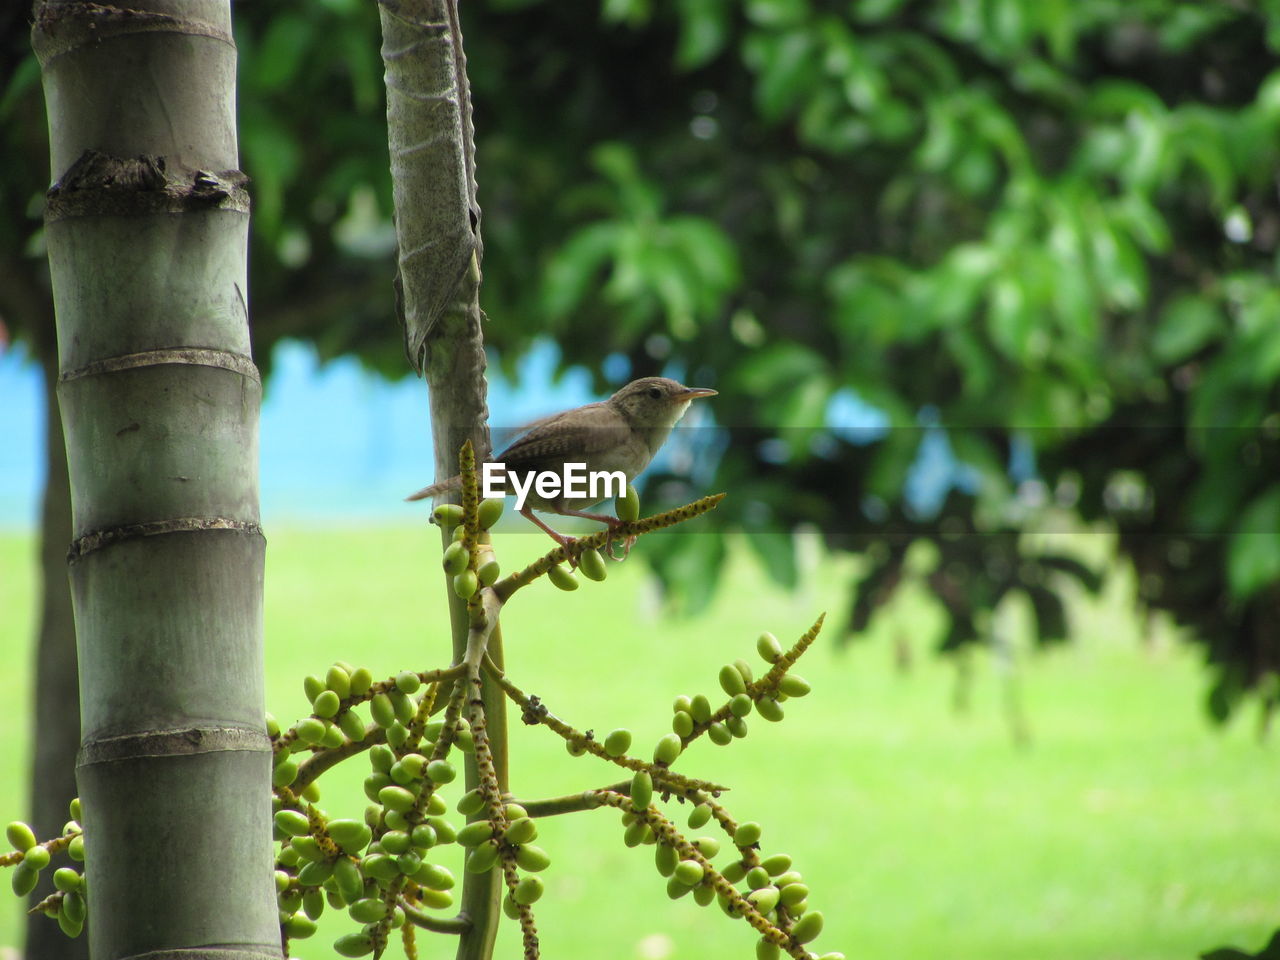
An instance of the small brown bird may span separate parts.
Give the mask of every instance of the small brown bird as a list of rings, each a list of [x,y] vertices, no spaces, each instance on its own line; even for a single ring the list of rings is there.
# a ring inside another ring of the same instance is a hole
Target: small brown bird
[[[566,547],[570,541],[533,514],[532,510],[588,518],[615,528],[623,521],[608,515],[584,512],[611,494],[599,491],[606,483],[590,483],[592,474],[621,474],[627,484],[647,467],[693,399],[716,395],[713,389],[687,387],[670,378],[646,377],[628,383],[608,399],[575,408],[532,422],[514,442],[482,469],[484,481],[503,493],[515,492],[518,511]],[[412,502],[459,489],[459,476],[426,487],[406,498]],[[567,464],[584,465],[575,472],[566,470]],[[577,478],[583,486],[567,482]]]

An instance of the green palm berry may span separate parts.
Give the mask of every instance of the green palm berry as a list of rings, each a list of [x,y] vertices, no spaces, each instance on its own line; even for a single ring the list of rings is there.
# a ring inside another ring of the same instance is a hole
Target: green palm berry
[[[746,877],[746,882],[751,890],[760,889],[770,884],[769,874],[757,865],[748,870]]]
[[[456,841],[457,833],[455,829],[448,821],[441,817],[437,816],[433,816],[428,822],[436,832],[438,845],[448,844]]]
[[[618,757],[624,755],[630,747],[632,742],[632,733],[628,729],[618,728],[609,733],[604,742],[604,748],[607,754],[612,757]]]
[[[557,563],[552,565],[547,571],[550,581],[558,588],[565,591],[572,591],[578,589],[579,582],[572,572]]]
[[[630,848],[638,846],[643,843],[648,826],[642,821],[637,820],[628,825],[624,832],[624,844]]]
[[[770,722],[778,722],[782,720],[784,715],[783,709],[777,700],[768,696],[760,698],[756,706],[757,711],[762,718]]]
[[[718,679],[721,687],[730,697],[745,693],[746,685],[741,674],[733,664],[727,664],[719,670]]]
[[[579,568],[585,577],[593,581],[604,581],[607,576],[607,569],[603,559],[598,551],[589,549],[582,551],[578,558]]]
[[[761,914],[768,914],[776,907],[779,897],[779,890],[771,884],[754,890],[747,896],[747,900],[752,903]]]
[[[745,719],[735,716],[727,719],[725,723],[732,737],[737,738],[743,738],[747,735],[748,729]]]
[[[715,899],[716,893],[715,888],[707,884],[701,884],[693,888],[693,899],[701,906],[708,906]]]
[[[388,785],[378,790],[378,800],[384,807],[404,813],[413,808],[415,801],[415,797],[413,793],[401,786],[395,785]]]
[[[846,956],[843,952],[833,951],[824,954],[819,957],[818,960],[846,960]]]
[[[301,867],[298,873],[298,882],[305,886],[318,886],[332,875],[332,864],[324,862],[309,862]]]
[[[696,838],[693,842],[701,854],[708,859],[712,859],[719,853],[721,845],[719,840],[714,837],[706,836]]]
[[[624,497],[616,498],[615,509],[618,518],[625,521],[634,521],[639,518],[640,504],[638,493],[632,485],[628,484]]]
[[[319,862],[325,860],[325,855],[314,836],[308,835],[291,838],[289,844],[303,859],[313,862]]]
[[[318,928],[313,919],[307,916],[295,916],[289,918],[283,925],[285,934],[291,939],[305,939],[313,935]],[[322,906],[324,901],[323,896],[317,891],[313,891]]]
[[[68,854],[71,859],[78,862],[83,862],[85,858],[84,840],[83,836],[77,836],[71,840],[67,849]]]
[[[711,806],[705,803],[698,803],[692,810],[688,818],[688,826],[692,829],[698,829],[705,825],[711,818],[713,812]]]
[[[416,883],[425,888],[438,891],[445,891],[453,888],[456,882],[452,873],[445,867],[435,864],[428,863],[424,861],[413,877]]]
[[[756,954],[757,960],[777,960],[780,956],[780,949],[779,945],[768,939],[760,939],[756,945]]]
[[[474,848],[466,858],[465,868],[468,872],[480,874],[485,873],[493,867],[498,857],[498,846],[492,842],[486,842]]]
[[[679,737],[684,738],[692,734],[694,727],[694,720],[691,714],[687,712],[681,711],[673,715],[672,729]]]
[[[399,830],[389,830],[379,839],[383,849],[388,854],[397,855],[407,852],[411,845],[409,833]]]
[[[740,673],[745,683],[751,683],[753,679],[753,667],[745,660],[740,658],[735,660],[733,665]]]
[[[456,808],[457,812],[465,816],[470,816],[476,813],[483,809],[485,802],[484,796],[481,790],[478,788],[468,792],[461,797],[457,803]]]
[[[51,857],[49,852],[45,847],[39,846],[34,846],[25,851],[22,862],[38,872],[50,864]]]
[[[398,689],[390,689],[387,694],[390,700],[397,719],[407,726],[414,719],[416,712],[416,703]]]
[[[316,675],[308,675],[304,677],[304,692],[309,702],[313,702],[318,695],[326,689],[324,681]]]
[[[738,847],[748,847],[757,843],[760,839],[762,831],[760,824],[753,821],[739,823],[734,833],[733,840]]]
[[[791,929],[791,935],[794,941],[801,944],[809,942],[816,938],[822,931],[824,920],[823,914],[819,911],[813,911],[800,918]]]
[[[457,840],[462,846],[475,847],[489,840],[494,835],[494,827],[492,822],[487,820],[479,820],[468,824],[458,831]]]
[[[392,881],[400,875],[399,868],[395,858],[382,853],[366,855],[362,862],[362,870],[365,875],[379,881]]]
[[[384,692],[374,695],[370,702],[370,710],[372,718],[379,726],[388,727],[395,721],[395,711],[389,696]]]
[[[740,718],[746,717],[751,711],[753,707],[753,702],[750,696],[744,693],[736,695],[730,700],[729,707],[733,716]]]
[[[631,785],[630,794],[632,809],[638,811],[646,809],[652,800],[653,790],[652,777],[646,769],[635,772]]]
[[[705,874],[703,866],[696,860],[681,860],[676,866],[672,876],[679,881],[689,887],[701,882]]]
[[[434,784],[446,784],[452,782],[456,777],[456,770],[448,760],[438,759],[430,762],[426,769],[427,776]]]
[[[404,745],[408,738],[409,732],[406,726],[397,720],[387,727],[386,732],[386,738],[389,745],[394,749],[400,749]]]
[[[522,905],[530,905],[538,901],[544,893],[544,883],[538,876],[525,876],[520,879],[513,893],[515,901]]]
[[[73,939],[79,936],[83,929],[83,922],[78,923],[74,921],[64,912],[59,912],[57,919],[60,928],[65,935]]]
[[[426,757],[420,753],[414,752],[407,754],[400,758],[398,762],[404,772],[408,774],[411,780],[420,778],[427,767],[428,761]]]
[[[497,498],[484,499],[479,505],[477,512],[477,518],[480,529],[489,529],[496,523],[503,513],[505,500]]]
[[[667,880],[666,891],[668,896],[673,900],[678,899],[686,895],[692,890],[691,886],[682,882],[674,875]]]
[[[462,599],[469,599],[475,594],[479,587],[479,580],[474,570],[464,570],[454,577],[452,583],[455,594]]]
[[[804,883],[793,883],[782,886],[780,898],[783,905],[789,908],[796,904],[806,900],[810,889]]]
[[[388,774],[382,773],[374,773],[364,779],[363,783],[366,796],[371,800],[377,802],[379,801],[379,792],[382,788],[391,784],[391,780]]]
[[[433,516],[436,522],[442,526],[454,526],[462,522],[464,514],[462,506],[454,503],[445,503],[434,507]]]
[[[495,559],[490,559],[479,565],[476,571],[479,583],[484,586],[492,586],[499,578],[501,574],[501,568],[499,562]]]
[[[282,809],[275,814],[274,819],[276,826],[289,836],[302,836],[308,834],[310,829],[310,824],[307,816],[299,811],[288,809]]]
[[[524,870],[535,873],[544,870],[550,863],[550,857],[541,847],[531,844],[524,844],[516,851],[516,863]]]
[[[265,715],[265,723],[267,735],[271,738],[274,739],[280,735],[281,729],[278,720],[269,711]],[[79,798],[78,797],[72,800],[73,809]],[[76,820],[81,819],[73,813],[72,818]]]
[[[340,707],[340,697],[332,690],[326,689],[319,694],[313,703],[313,711],[317,717],[328,719],[336,715]]]
[[[713,743],[720,746],[727,745],[733,738],[728,726],[725,723],[717,722],[712,724],[708,728],[708,735]]]
[[[502,904],[502,908],[505,915],[510,919],[515,920],[519,920],[520,916],[520,910],[511,892],[509,892],[503,897]]]
[[[382,821],[388,829],[397,830],[408,832],[411,828],[403,812],[388,809],[383,812]]]
[[[337,891],[343,900],[348,903],[354,902],[362,897],[364,882],[360,869],[355,861],[347,857],[339,857],[333,864],[333,877]]]
[[[655,854],[655,864],[658,871],[663,877],[670,877],[674,871],[679,860],[679,855],[675,848],[660,842],[656,845]]]
[[[324,738],[326,731],[326,727],[322,720],[315,717],[308,717],[299,721],[295,728],[298,740],[305,744],[318,745]]]
[[[32,891],[38,882],[39,872],[24,860],[15,867],[11,876],[11,883],[13,891],[18,897],[24,897]]]
[[[397,867],[400,873],[406,876],[412,876],[419,870],[423,862],[422,858],[416,851],[409,850],[396,857],[396,861]]]
[[[292,784],[298,775],[299,766],[296,760],[287,756],[273,768],[272,782],[275,787],[286,787]]]
[[[513,821],[529,817],[527,810],[521,805],[517,803],[507,803],[504,808],[505,813],[508,820]]]
[[[363,932],[344,935],[336,940],[333,945],[334,950],[341,956],[349,958],[358,958],[373,952],[374,942],[371,935]]]
[[[366,735],[366,727],[360,715],[356,713],[354,709],[350,709],[342,714],[338,721],[338,725],[343,734],[352,742],[362,742]]]
[[[285,891],[278,895],[277,902],[280,911],[285,917],[296,913],[301,905],[302,897],[302,893],[300,889],[294,888]]]
[[[328,669],[325,679],[325,683],[327,688],[337,694],[340,699],[345,698],[350,695],[350,675],[343,667],[335,664]]]
[[[82,878],[80,873],[70,867],[63,867],[56,870],[53,875],[53,882],[56,889],[65,892],[80,891]],[[286,884],[288,878],[286,873]]]
[[[676,697],[673,703],[673,713],[688,712],[692,712],[692,698],[683,694]]]
[[[456,745],[463,753],[472,753],[474,750],[474,735],[469,729],[460,729],[457,734],[455,741]]]
[[[762,860],[760,866],[764,868],[770,876],[777,877],[789,870],[793,859],[788,854],[776,854]]]
[[[757,652],[766,663],[774,663],[783,653],[782,647],[776,636],[767,631],[761,633],[757,641]]]
[[[420,823],[413,827],[411,834],[411,841],[414,848],[425,850],[434,846],[438,840],[434,828],[428,823]]]
[[[453,542],[458,542],[464,540],[466,533],[465,526],[459,525],[453,531],[451,538]]]
[[[690,711],[694,720],[698,723],[704,723],[708,721],[712,715],[712,711],[709,699],[704,694],[698,694],[691,698]]]
[[[70,801],[69,808],[71,819],[78,821],[82,821],[82,806],[80,798],[77,796]],[[268,724],[275,719],[269,713],[268,716]],[[276,733],[279,733],[278,723]]]
[[[350,693],[354,695],[363,695],[369,690],[372,684],[372,673],[367,668],[361,667],[350,673]]]
[[[800,872],[795,870],[788,870],[774,878],[775,885],[781,887],[802,882],[802,876]]]
[[[407,695],[411,695],[415,693],[421,685],[421,679],[415,672],[405,670],[397,674],[395,680],[396,687],[403,693]]]
[[[683,749],[681,739],[676,733],[670,733],[661,738],[655,748],[654,755],[655,762],[670,764],[678,758]]]
[[[458,575],[468,568],[470,560],[470,554],[463,542],[457,541],[448,545],[442,556],[442,565],[445,572],[451,575]]]
[[[795,697],[803,697],[811,691],[811,686],[804,678],[793,674],[786,674],[779,680],[779,690],[788,696]]]
[[[520,844],[529,842],[537,838],[537,824],[533,819],[525,818],[511,823],[505,832],[504,837],[505,841],[512,844]]]
[[[579,737],[571,737],[565,741],[566,749],[570,756],[577,757],[585,755],[587,749],[585,740]]]
[[[325,726],[325,731],[319,745],[323,747],[334,748],[342,746],[346,741],[340,729],[333,723],[327,722]]]

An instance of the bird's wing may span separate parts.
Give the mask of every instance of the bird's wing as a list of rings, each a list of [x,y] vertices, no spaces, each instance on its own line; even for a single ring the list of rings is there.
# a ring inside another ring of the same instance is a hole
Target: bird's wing
[[[528,430],[495,458],[509,466],[552,460],[562,460],[569,456],[586,456],[616,445],[624,435],[627,427],[614,409],[602,401],[534,421]]]

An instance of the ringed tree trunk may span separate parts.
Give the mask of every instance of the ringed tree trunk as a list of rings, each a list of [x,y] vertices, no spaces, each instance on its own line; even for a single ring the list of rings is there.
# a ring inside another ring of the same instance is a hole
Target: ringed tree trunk
[[[36,4],[33,40],[41,64],[50,128],[52,177],[46,220],[59,346],[59,397],[69,462],[73,523],[70,574],[79,658],[82,737],[77,776],[84,813],[91,955],[114,959],[180,950],[192,960],[280,957],[280,941],[272,886],[269,747],[263,713],[261,598],[264,541],[258,524],[257,429],[260,383],[249,353],[245,281],[248,210],[234,127],[235,55],[227,0],[140,0],[122,7],[67,0],[44,0]]]

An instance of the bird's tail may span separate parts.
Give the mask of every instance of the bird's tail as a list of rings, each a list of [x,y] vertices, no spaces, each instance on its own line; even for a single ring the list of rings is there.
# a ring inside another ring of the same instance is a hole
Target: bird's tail
[[[432,484],[406,497],[406,501],[416,501],[439,496],[446,493],[457,491],[461,485],[461,476],[455,476],[446,480]]]

